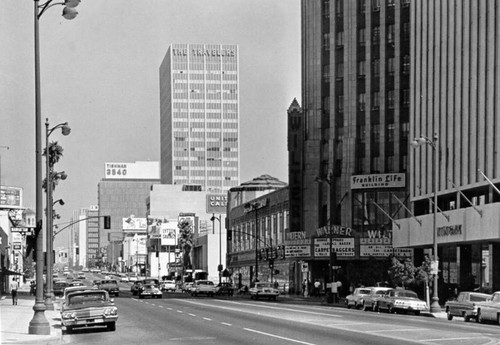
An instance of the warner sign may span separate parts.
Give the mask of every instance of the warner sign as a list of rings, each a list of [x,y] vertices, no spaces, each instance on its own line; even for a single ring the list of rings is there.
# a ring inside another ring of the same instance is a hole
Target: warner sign
[[[206,212],[210,214],[210,213],[215,214],[226,214],[227,206],[227,195],[223,194],[207,194],[207,203]]]

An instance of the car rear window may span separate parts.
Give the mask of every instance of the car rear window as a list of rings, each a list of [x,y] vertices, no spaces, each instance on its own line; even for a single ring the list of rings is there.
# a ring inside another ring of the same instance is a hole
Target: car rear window
[[[491,296],[485,295],[472,295],[474,294],[470,295],[470,301],[474,302],[485,301]]]
[[[417,294],[415,292],[409,291],[399,291],[397,292],[396,292],[395,296],[399,297],[403,297],[418,298]]]

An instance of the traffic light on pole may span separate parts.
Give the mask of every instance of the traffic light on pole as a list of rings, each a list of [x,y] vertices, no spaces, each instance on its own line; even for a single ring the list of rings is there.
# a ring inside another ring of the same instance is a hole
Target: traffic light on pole
[[[227,233],[227,240],[230,241],[232,240],[232,230],[229,230],[228,228]]]
[[[104,216],[104,229],[111,229],[111,221],[110,216]]]

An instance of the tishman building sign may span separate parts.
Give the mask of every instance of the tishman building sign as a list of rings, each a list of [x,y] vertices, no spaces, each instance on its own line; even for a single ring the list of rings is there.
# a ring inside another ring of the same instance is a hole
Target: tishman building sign
[[[404,188],[406,184],[405,177],[405,173],[394,173],[390,174],[380,174],[358,175],[353,175],[351,178],[351,189],[361,189],[384,188]]]

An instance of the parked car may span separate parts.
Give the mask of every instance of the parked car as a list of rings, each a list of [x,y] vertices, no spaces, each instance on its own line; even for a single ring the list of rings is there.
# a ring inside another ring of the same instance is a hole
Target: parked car
[[[271,300],[276,300],[279,295],[279,291],[275,288],[273,286],[270,282],[256,282],[254,286],[255,287],[250,288],[249,290],[250,298],[256,300],[260,298],[267,298]]]
[[[193,284],[193,282],[185,282],[182,286],[182,292],[191,293],[191,289]]]
[[[85,291],[77,291],[68,293],[61,307],[61,325],[64,332],[69,333],[76,327],[106,326],[111,331],[115,331],[116,327],[116,322],[118,318],[118,311],[107,291],[101,290],[87,290]]]
[[[161,286],[161,290],[164,291],[170,291],[175,292],[177,288],[175,281],[171,280],[166,280],[162,282]]]
[[[70,284],[64,281],[55,281],[53,285],[53,292],[54,296],[63,296],[64,291],[69,285]]]
[[[455,300],[447,301],[445,304],[445,310],[447,314],[447,319],[452,320],[454,316],[463,317],[465,322],[469,321],[472,317],[477,320],[477,310],[478,312],[477,302],[485,302],[492,297],[491,295],[482,293],[464,291],[459,293],[459,294]]]
[[[105,290],[111,295],[118,296],[120,291],[119,286],[116,280],[112,279],[108,280],[101,280],[100,285],[99,283],[97,287],[100,289]]]
[[[79,279],[86,279],[86,277],[84,273],[82,272],[78,272],[76,278]]]
[[[364,296],[363,299],[363,304],[362,306],[364,311],[377,311],[377,308],[376,310],[378,300],[382,297],[389,291],[392,289],[388,287],[372,287],[369,294]]]
[[[141,281],[136,281],[132,284],[131,289],[132,295],[138,295],[139,292],[143,285],[143,282]]]
[[[233,296],[234,292],[234,288],[232,284],[227,282],[220,282],[215,288],[215,294],[218,295],[222,295]]]
[[[372,287],[363,287],[361,288],[356,288],[353,292],[353,293],[349,295],[345,298],[345,302],[348,309],[352,307],[356,308],[357,309],[362,307],[364,302],[364,297],[369,295],[371,291]]]
[[[138,294],[140,299],[147,297],[154,298],[162,298],[163,296],[162,292],[156,285],[152,284],[146,284],[141,287],[141,288]]]
[[[191,288],[191,294],[192,296],[196,296],[202,294],[208,295],[209,296],[213,296],[215,292],[215,286],[213,282],[214,281],[206,280],[198,280],[193,283],[193,284]]]
[[[486,321],[493,321],[496,323],[500,324],[500,290],[492,294],[490,299],[484,302],[477,302],[477,319],[476,317],[477,322],[482,323]]]
[[[419,299],[417,294],[413,290],[395,289],[391,289],[384,295],[378,300],[376,308],[381,311],[386,310],[390,313],[401,311],[408,311],[412,312],[416,315],[419,315],[421,311],[424,311],[428,309],[427,304],[425,301]]]

